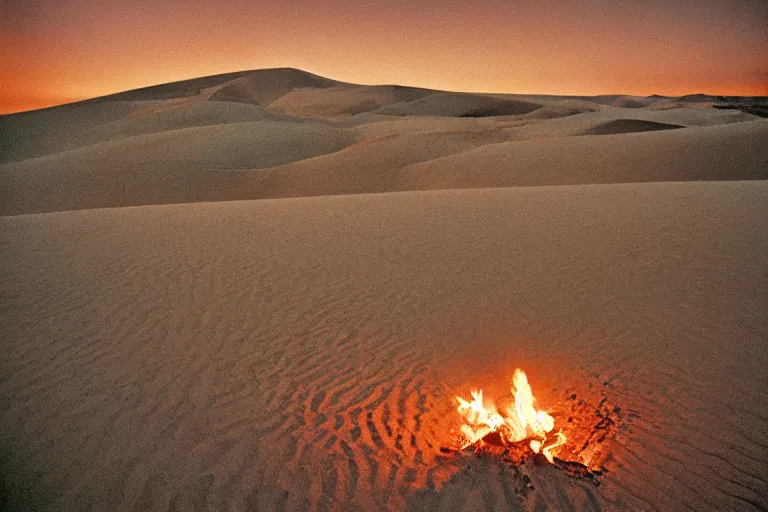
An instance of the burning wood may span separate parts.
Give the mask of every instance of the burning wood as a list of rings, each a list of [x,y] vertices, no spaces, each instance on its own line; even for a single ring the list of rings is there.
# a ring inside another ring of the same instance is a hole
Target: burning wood
[[[565,444],[566,437],[560,430],[553,436],[549,435],[555,427],[555,419],[544,411],[535,409],[533,394],[525,373],[517,368],[513,375],[513,381],[511,391],[513,397],[500,403],[500,412],[494,403],[483,401],[482,390],[471,392],[472,400],[467,401],[457,396],[459,402],[458,411],[466,422],[461,428],[462,434],[467,438],[461,450],[482,441],[487,435],[497,433],[504,443],[516,443],[530,439],[529,446],[534,453],[542,453],[551,464],[559,447]]]
[[[475,452],[491,453],[516,466],[523,465],[527,459],[546,461],[575,478],[586,479],[599,486],[597,478],[607,470],[596,464],[595,452],[600,452],[600,445],[618,429],[620,408],[609,405],[604,394],[598,405],[594,409],[574,394],[567,397],[571,411],[552,412],[536,409],[533,394],[525,373],[518,368],[513,374],[511,396],[499,400],[498,404],[484,397],[482,390],[471,391],[471,401],[457,396],[458,404],[457,410],[465,422],[460,428],[461,436],[455,447],[439,449],[444,453],[457,453],[472,447]],[[556,418],[567,418],[555,431]]]

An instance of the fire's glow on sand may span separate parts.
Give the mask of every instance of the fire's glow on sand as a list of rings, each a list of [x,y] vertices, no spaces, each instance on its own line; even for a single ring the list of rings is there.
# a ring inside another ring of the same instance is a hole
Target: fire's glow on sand
[[[530,448],[536,453],[542,453],[551,464],[558,449],[565,444],[566,437],[561,430],[552,435],[555,425],[555,419],[544,411],[534,409],[534,398],[526,375],[521,369],[516,369],[513,375],[511,392],[512,396],[499,402],[498,406],[489,400],[483,400],[482,390],[471,391],[471,402],[457,396],[459,404],[457,409],[466,422],[460,427],[465,440],[461,450],[477,443],[481,443],[483,438],[492,433],[497,433],[505,443],[517,443],[528,439]]]

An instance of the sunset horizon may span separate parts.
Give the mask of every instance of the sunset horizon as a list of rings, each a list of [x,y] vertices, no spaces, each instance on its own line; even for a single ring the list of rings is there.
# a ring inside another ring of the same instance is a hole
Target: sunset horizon
[[[96,92],[92,95],[77,97],[21,97],[7,96],[0,100],[0,115],[24,112],[86,101],[110,95],[172,83],[227,74],[242,73],[275,69],[295,69],[333,80],[348,83],[373,86],[382,85],[393,85],[428,89],[438,91],[468,93],[487,94],[532,95],[586,97],[613,95],[638,96],[642,97],[659,96],[674,98],[689,95],[726,96],[737,97],[768,97],[768,81],[749,85],[727,85],[710,89],[695,88],[667,91],[661,87],[657,89],[647,89],[630,91],[599,89],[600,92],[589,91],[585,92],[549,90],[519,90],[512,88],[505,90],[489,90],[466,88],[446,88],[426,81],[422,83],[397,83],[371,82],[347,77],[343,79],[315,70],[280,65],[263,68],[247,68],[208,74],[170,77],[166,80],[142,84],[127,89],[105,90]]]
[[[94,5],[82,0],[44,1],[34,6],[11,2],[1,23],[0,111],[7,113],[91,98],[164,83],[237,71],[286,67],[297,68],[337,80],[367,85],[388,83],[450,91],[510,94],[593,95],[609,94],[677,96],[698,93],[735,96],[768,96],[768,8],[761,2],[743,0],[723,5],[694,0],[676,6],[655,1],[637,5],[619,5],[603,0],[579,7],[557,0],[523,5],[478,3],[470,7],[427,0],[411,3],[349,5],[327,0],[304,6],[286,6],[271,0],[256,6],[243,0],[220,4],[189,0],[181,6],[169,0],[134,6],[110,0]]]

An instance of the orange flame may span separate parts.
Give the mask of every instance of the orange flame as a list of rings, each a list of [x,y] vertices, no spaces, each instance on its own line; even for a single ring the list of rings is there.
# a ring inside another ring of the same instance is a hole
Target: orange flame
[[[466,439],[462,449],[475,444],[490,433],[498,432],[504,441],[514,443],[530,439],[529,447],[536,453],[542,453],[551,464],[556,450],[566,442],[566,436],[561,432],[556,433],[554,442],[548,443],[547,435],[554,429],[555,419],[545,412],[534,408],[534,398],[525,373],[517,368],[514,373],[511,391],[514,401],[505,405],[500,413],[492,402],[484,403],[482,390],[471,392],[472,401],[468,401],[457,396],[459,404],[457,410],[465,420],[465,424],[460,428]]]

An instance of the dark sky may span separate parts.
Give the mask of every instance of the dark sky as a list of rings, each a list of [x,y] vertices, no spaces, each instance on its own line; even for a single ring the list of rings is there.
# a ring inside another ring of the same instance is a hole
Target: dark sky
[[[42,0],[33,1],[0,0],[0,112],[16,111],[181,79],[245,69],[291,66],[340,80],[362,83],[394,83],[464,91],[567,94],[684,94],[698,92],[743,95],[768,95],[768,2],[762,0],[646,2],[598,1],[583,5],[569,1],[484,1],[472,2],[420,0],[383,2],[327,0],[305,1],[188,1]]]

